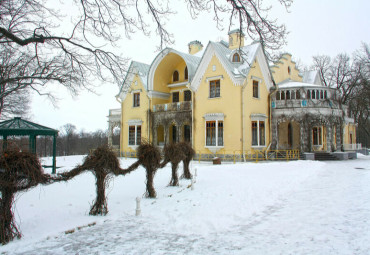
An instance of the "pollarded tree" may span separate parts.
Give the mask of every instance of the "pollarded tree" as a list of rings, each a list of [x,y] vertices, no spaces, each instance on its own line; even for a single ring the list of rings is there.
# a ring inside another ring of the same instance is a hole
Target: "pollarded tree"
[[[1,0],[0,5],[0,52],[7,51],[13,53],[8,55],[11,64],[21,60],[17,65],[17,70],[6,73],[0,77],[0,85],[4,93],[0,93],[0,99],[23,89],[30,88],[40,93],[44,92],[43,88],[51,82],[56,82],[68,88],[73,94],[77,94],[80,89],[85,88],[92,89],[91,84],[96,80],[115,82],[120,85],[125,75],[127,60],[110,51],[120,38],[121,34],[125,34],[129,38],[131,34],[140,31],[147,35],[154,31],[159,39],[159,48],[172,43],[173,37],[166,27],[166,22],[175,11],[170,5],[170,1],[136,0],[131,1],[97,0],[67,1],[65,5],[68,10],[56,9],[54,1],[38,0]],[[285,43],[286,35],[285,26],[268,17],[270,8],[263,5],[262,0],[185,0],[193,18],[203,12],[213,11],[214,17],[218,27],[222,27],[223,19],[228,19],[229,29],[237,25],[242,32],[247,34],[253,39],[259,40],[267,51],[277,49]],[[277,0],[286,8],[290,6],[293,0]],[[53,93],[47,93],[51,98]]]
[[[20,238],[21,234],[14,221],[14,216],[12,210],[14,203],[14,197],[16,193],[25,191],[39,184],[48,184],[61,180],[60,178],[51,176],[48,174],[44,174],[40,161],[35,154],[27,152],[22,152],[15,150],[3,151],[0,157],[0,190],[1,194],[0,205],[0,242],[5,245],[16,237]]]

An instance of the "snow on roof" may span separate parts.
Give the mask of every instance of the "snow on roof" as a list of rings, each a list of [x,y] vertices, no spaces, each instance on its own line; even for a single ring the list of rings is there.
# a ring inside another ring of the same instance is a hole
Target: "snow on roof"
[[[298,82],[290,80],[286,80],[288,81],[284,81],[278,84],[278,88],[281,89],[293,88],[304,87],[324,88],[328,88],[327,87],[320,85],[316,84],[312,84],[303,82]]]
[[[320,85],[317,82],[318,75],[318,71],[316,70],[312,70],[314,71],[307,71],[303,73],[303,82],[306,83],[315,84]]]
[[[183,58],[186,63],[188,70],[188,76],[190,82],[196,71],[201,59],[198,55],[193,55],[177,51],[178,50],[171,49],[171,52],[173,52],[177,54]],[[203,52],[202,50],[201,52]]]
[[[147,90],[147,78],[150,66],[146,64],[140,62],[134,61],[132,61],[131,65],[133,69],[132,73],[133,72],[139,75],[141,79],[145,89]]]
[[[241,75],[246,76],[250,70],[250,66],[252,63],[255,57],[260,44],[258,43],[253,44],[245,46],[239,49],[234,49],[232,50],[225,46],[225,44],[221,42],[209,42],[214,48],[218,55],[222,60],[226,68],[236,76]],[[233,53],[239,53],[242,60],[242,62],[232,62],[231,60]]]

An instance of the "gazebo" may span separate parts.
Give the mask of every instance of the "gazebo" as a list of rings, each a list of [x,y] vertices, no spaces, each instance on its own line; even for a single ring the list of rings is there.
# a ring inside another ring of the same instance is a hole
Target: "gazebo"
[[[32,122],[24,120],[19,117],[14,117],[16,118],[6,121],[0,122],[0,134],[3,138],[3,150],[6,150],[8,145],[7,140],[9,136],[29,136],[29,151],[36,154],[36,140],[37,136],[53,136],[53,157],[52,166],[43,166],[52,168],[52,173],[55,174],[56,172],[56,138],[59,131],[54,129],[49,128]]]

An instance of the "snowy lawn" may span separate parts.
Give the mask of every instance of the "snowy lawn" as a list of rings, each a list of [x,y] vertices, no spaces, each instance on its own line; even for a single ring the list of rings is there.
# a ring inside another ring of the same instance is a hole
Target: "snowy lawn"
[[[189,180],[181,180],[178,187],[167,187],[171,175],[170,164],[157,172],[154,181],[158,199],[146,199],[142,197],[145,191],[145,171],[142,167],[127,176],[113,177],[107,190],[109,214],[104,217],[89,216],[88,212],[95,197],[95,178],[91,172],[87,172],[65,183],[57,183],[46,186],[39,186],[17,196],[15,210],[16,221],[23,235],[22,240],[16,240],[0,248],[0,254],[370,254],[370,156],[360,156],[357,160],[328,162],[306,161],[225,164],[214,166],[210,163],[192,163],[191,170],[193,174],[197,168],[196,182],[192,191]],[[67,171],[83,161],[83,156],[59,157],[56,164],[63,167],[57,171]],[[141,197],[141,216],[135,217],[136,197]],[[121,167],[127,167],[136,160],[121,158]],[[181,165],[178,174],[182,173]],[[70,230],[74,233],[66,234]]]

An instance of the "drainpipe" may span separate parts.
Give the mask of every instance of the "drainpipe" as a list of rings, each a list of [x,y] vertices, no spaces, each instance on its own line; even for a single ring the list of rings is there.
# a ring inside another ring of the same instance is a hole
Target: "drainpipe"
[[[242,108],[242,149],[243,161],[246,162],[245,154],[245,150],[244,146],[245,142],[245,137],[244,132],[245,134],[244,125],[245,120],[244,111],[244,92],[247,85],[247,78],[245,81],[245,85],[242,86],[241,100],[242,102],[241,106]]]
[[[192,125],[191,132],[191,144],[194,149],[194,94],[195,94],[190,87],[190,83],[188,83],[187,87],[191,92],[191,100],[192,98],[191,111]]]
[[[149,105],[148,109],[147,120],[148,118],[147,123],[148,123],[147,126],[147,134],[149,144],[150,142],[150,123],[151,107],[151,101],[149,96],[147,93],[148,101],[148,107]]]

